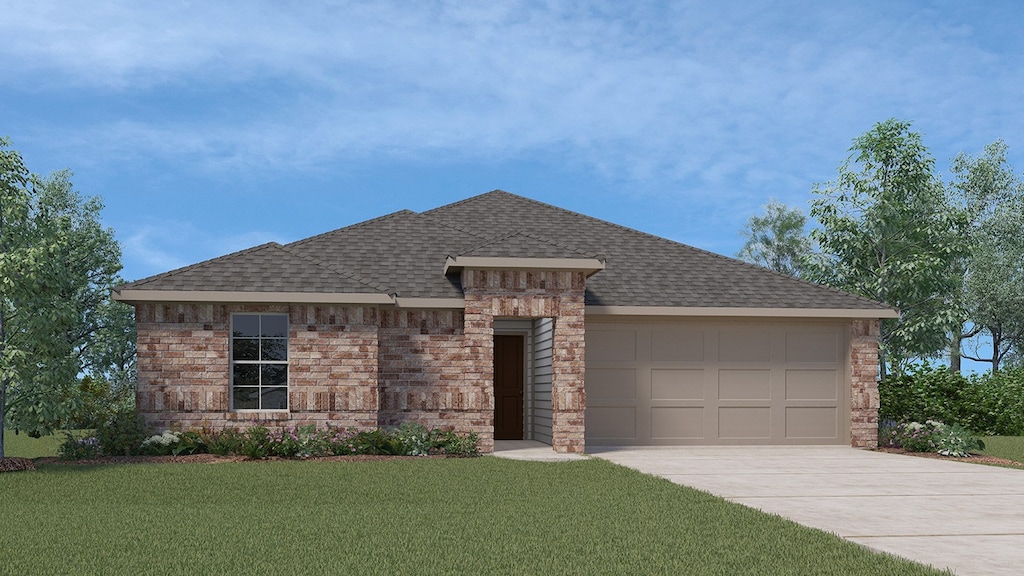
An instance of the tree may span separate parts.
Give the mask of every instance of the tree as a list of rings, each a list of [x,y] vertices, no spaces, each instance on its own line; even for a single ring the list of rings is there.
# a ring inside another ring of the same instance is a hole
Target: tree
[[[837,180],[814,187],[811,214],[821,226],[810,233],[821,249],[807,264],[810,279],[894,306],[901,311],[900,318],[882,320],[880,340],[880,370],[883,378],[887,371],[897,373],[910,358],[933,355],[946,348],[949,332],[959,319],[950,301],[958,285],[956,266],[964,253],[963,230],[966,222],[962,212],[948,209],[943,187],[934,174],[934,164],[918,133],[910,131],[910,123],[890,118],[854,140],[848,159],[839,167]]]
[[[741,233],[746,240],[744,246],[737,254],[738,258],[790,276],[801,276],[801,263],[811,251],[811,240],[804,232],[807,218],[799,208],[792,208],[772,198],[764,208],[764,215],[751,217]]]
[[[82,402],[75,392],[83,365],[83,351],[97,328],[95,310],[109,295],[120,268],[120,251],[111,231],[98,222],[102,204],[98,198],[82,198],[71,186],[70,173],[65,170],[44,178],[29,173],[17,151],[10,150],[8,141],[0,138],[0,459],[3,455],[2,430],[9,425],[34,435],[48,433],[70,418]]]
[[[998,371],[1001,363],[1024,345],[1024,235],[1024,185],[1007,162],[1007,146],[1000,140],[987,146],[981,156],[959,154],[950,165],[956,178],[950,187],[953,204],[967,215],[969,225],[966,230],[969,251],[960,268],[962,283],[959,302],[964,321],[955,333],[951,348],[951,369],[959,370],[959,356],[991,364],[993,371]],[[991,350],[983,358],[976,344],[974,355],[964,352],[965,341],[979,334],[986,334],[991,340]],[[970,330],[964,330],[963,325],[970,325]]]

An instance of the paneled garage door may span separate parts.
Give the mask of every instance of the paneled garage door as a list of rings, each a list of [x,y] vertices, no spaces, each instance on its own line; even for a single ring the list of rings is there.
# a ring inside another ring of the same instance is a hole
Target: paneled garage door
[[[586,441],[588,445],[769,444],[848,444],[850,418],[847,367],[847,326],[843,323],[784,321],[773,322],[703,321],[599,322],[588,317],[586,329]]]

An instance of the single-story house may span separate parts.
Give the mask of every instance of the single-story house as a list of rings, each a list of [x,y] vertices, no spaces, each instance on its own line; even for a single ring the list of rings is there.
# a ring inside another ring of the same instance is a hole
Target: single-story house
[[[114,297],[135,306],[138,331],[138,408],[153,427],[286,427],[312,423],[342,427],[370,428],[410,422],[479,434],[482,451],[492,451],[494,439],[536,439],[562,452],[582,452],[586,445],[789,444],[843,444],[872,448],[877,442],[877,342],[879,319],[898,316],[886,305],[503,191],[494,191],[421,213],[404,210],[285,245],[269,243],[120,286]]]

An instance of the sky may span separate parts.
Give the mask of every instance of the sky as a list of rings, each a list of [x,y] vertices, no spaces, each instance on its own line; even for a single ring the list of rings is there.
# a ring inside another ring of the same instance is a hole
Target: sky
[[[854,138],[890,117],[914,122],[944,179],[957,152],[976,153],[998,138],[1008,143],[1011,164],[1024,170],[1024,34],[1024,4],[1015,0],[963,1],[735,2],[404,1],[344,2],[172,1],[78,2],[0,0],[0,136],[7,136],[34,173],[70,168],[77,191],[104,199],[103,219],[122,244],[125,279],[137,279],[269,241],[288,242],[403,209],[422,211],[497,188],[730,256],[742,246],[741,228],[771,198],[807,210],[813,185],[834,179]]]

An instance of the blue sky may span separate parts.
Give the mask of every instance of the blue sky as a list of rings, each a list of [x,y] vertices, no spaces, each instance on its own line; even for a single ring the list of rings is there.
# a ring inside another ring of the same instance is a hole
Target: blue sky
[[[771,197],[806,209],[812,184],[833,179],[852,139],[888,117],[912,120],[944,173],[957,152],[976,153],[998,137],[1009,143],[1011,163],[1024,169],[1024,41],[1019,31],[1024,4],[1014,1],[964,2],[548,2],[65,2],[0,0],[0,129],[36,173],[71,168],[79,191],[105,199],[104,219],[122,241],[125,278],[135,279],[267,241],[287,242],[405,208],[419,211],[499,188],[731,256],[741,247],[741,226]]]

